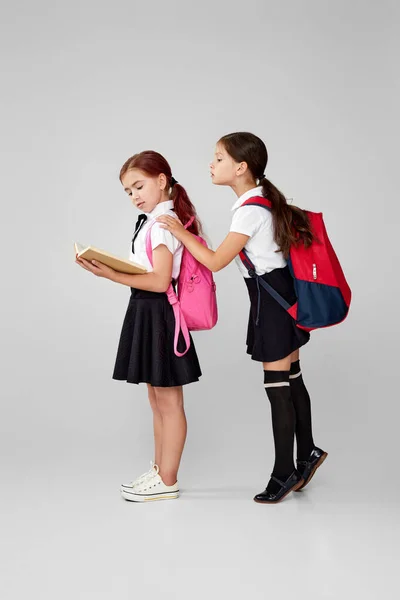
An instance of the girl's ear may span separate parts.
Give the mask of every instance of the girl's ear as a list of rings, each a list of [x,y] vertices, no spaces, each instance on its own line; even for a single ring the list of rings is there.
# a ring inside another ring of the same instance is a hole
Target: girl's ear
[[[160,188],[163,192],[167,187],[167,178],[165,174],[161,173],[158,177],[160,186]]]
[[[242,162],[238,164],[236,172],[237,176],[242,175],[248,170],[248,166],[246,162]]]

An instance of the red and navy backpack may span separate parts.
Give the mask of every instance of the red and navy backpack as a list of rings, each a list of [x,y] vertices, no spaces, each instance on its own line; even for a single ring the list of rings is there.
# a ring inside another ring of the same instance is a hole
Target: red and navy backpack
[[[293,245],[290,250],[288,265],[293,278],[297,300],[295,304],[291,305],[269,284],[256,274],[254,265],[244,249],[240,253],[240,257],[251,277],[257,279],[259,284],[291,315],[299,328],[307,331],[332,326],[341,322],[345,319],[348,313],[351,300],[351,290],[345,278],[343,271],[327,234],[322,213],[314,213],[310,211],[306,211],[315,238],[312,244],[307,249],[303,244]],[[253,205],[262,207],[271,211],[271,202],[266,198],[257,196],[245,201],[241,206]]]

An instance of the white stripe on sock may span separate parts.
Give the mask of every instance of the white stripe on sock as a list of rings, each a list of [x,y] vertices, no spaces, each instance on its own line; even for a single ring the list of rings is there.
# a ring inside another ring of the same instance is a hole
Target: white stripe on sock
[[[290,383],[288,382],[276,382],[272,383],[265,383],[264,386],[266,388],[279,387],[290,386]]]
[[[297,374],[291,374],[289,377],[289,379],[294,379],[299,377],[303,374],[302,373],[300,370]]]

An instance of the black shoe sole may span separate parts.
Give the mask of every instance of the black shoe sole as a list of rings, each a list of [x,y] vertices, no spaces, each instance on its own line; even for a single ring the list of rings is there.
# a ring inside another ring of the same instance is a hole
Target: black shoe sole
[[[292,492],[297,491],[304,485],[304,481],[302,478],[300,481],[291,488],[278,500],[271,501],[267,501],[257,500],[254,497],[254,502],[262,504],[276,504],[280,502],[285,499],[288,494]]]
[[[317,463],[314,466],[309,476],[300,487],[294,490],[298,492],[305,488],[311,480],[315,473],[318,468],[322,465],[326,458],[327,458],[328,454],[327,452],[324,452],[321,456]]]

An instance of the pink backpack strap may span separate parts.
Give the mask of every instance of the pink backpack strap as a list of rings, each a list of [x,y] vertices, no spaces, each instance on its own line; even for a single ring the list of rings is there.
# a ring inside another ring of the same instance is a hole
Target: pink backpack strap
[[[180,308],[179,300],[173,288],[172,284],[170,284],[166,292],[168,300],[173,310],[175,318],[174,350],[176,356],[181,357],[186,354],[190,346],[190,337],[186,322]],[[151,236],[151,230],[156,221],[153,221],[147,231],[145,241],[147,257],[153,267]],[[183,333],[186,349],[181,354],[177,348],[180,330]],[[186,225],[190,227],[190,222]]]
[[[189,349],[190,345],[190,338],[188,328],[184,317],[181,310],[178,298],[171,283],[166,293],[168,300],[172,307],[174,313],[175,319],[174,349],[175,354],[179,357],[184,356]],[[182,331],[185,343],[186,348],[184,352],[180,353],[177,348],[179,336],[179,331]]]
[[[151,234],[151,230],[154,225],[157,221],[153,221],[150,225],[146,234],[145,242],[146,246],[146,252],[149,260],[152,266],[153,266],[152,255]],[[184,227],[186,230],[192,224],[195,218],[194,215],[186,224]]]
[[[188,229],[193,222],[195,218],[193,215],[188,222],[184,226],[185,229]]]

